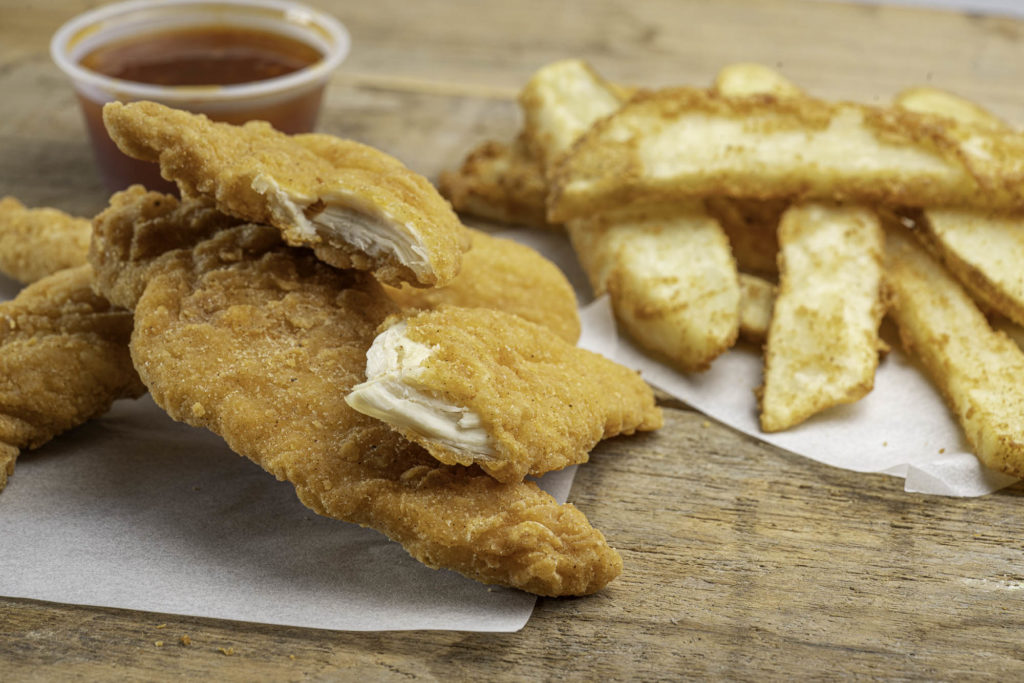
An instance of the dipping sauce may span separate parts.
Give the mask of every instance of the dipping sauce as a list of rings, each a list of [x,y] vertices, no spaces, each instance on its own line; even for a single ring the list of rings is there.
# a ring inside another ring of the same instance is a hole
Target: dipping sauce
[[[293,73],[318,62],[324,57],[316,48],[290,37],[256,29],[227,26],[195,26],[187,28],[141,35],[103,45],[86,55],[79,63],[84,67],[111,77],[141,83],[166,86],[199,86],[240,84],[265,80]]]
[[[291,37],[265,30],[225,25],[200,25],[173,30],[145,33],[102,45],[85,55],[79,62],[81,66],[107,76],[133,82],[170,88],[199,88],[243,85],[287,75],[316,64],[325,56],[315,47]],[[129,158],[121,153],[107,135],[102,120],[102,103],[80,94],[79,98],[101,172],[109,189],[116,190],[137,182],[150,189],[176,193],[175,185],[161,177],[158,165]],[[283,97],[264,99],[250,106],[197,108],[216,120],[237,124],[252,120],[264,120],[280,131],[291,134],[313,131],[320,106],[323,87],[296,90]]]

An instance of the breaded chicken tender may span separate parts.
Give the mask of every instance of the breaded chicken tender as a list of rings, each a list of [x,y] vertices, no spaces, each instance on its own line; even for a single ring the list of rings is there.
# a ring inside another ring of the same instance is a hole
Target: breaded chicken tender
[[[131,306],[136,314],[131,354],[155,400],[173,418],[220,434],[231,448],[282,480],[292,482],[301,501],[317,513],[377,529],[402,544],[413,557],[432,567],[450,568],[482,582],[509,586],[544,595],[572,595],[596,592],[621,572],[621,558],[573,505],[560,505],[531,482],[501,484],[478,469],[444,466],[381,422],[352,410],[343,399],[365,376],[366,354],[381,323],[398,309],[375,280],[360,272],[331,269],[307,251],[283,246],[276,228],[250,224],[224,229],[197,243],[133,261],[137,242],[161,243],[155,234],[143,241],[141,236],[202,223],[188,215],[191,205],[149,192],[129,201],[122,195],[96,220],[97,241],[109,253],[100,266],[103,291]]]
[[[355,387],[345,400],[355,409],[384,421],[446,464],[477,465],[500,481],[511,483],[586,460],[599,439],[660,428],[663,419],[648,385],[633,371],[592,352],[580,349],[554,335],[551,331],[513,315],[493,310],[448,307],[392,319],[370,347],[367,357],[367,381]]]
[[[139,396],[145,391],[133,367],[128,350],[132,322],[131,313],[116,309],[92,291],[92,268],[87,264],[45,277],[21,291],[15,299],[0,303],[0,490],[4,487],[20,451],[39,447],[59,434],[105,412],[116,399]]]
[[[248,221],[278,226],[289,245],[312,247],[320,259],[339,267],[372,271],[382,282],[396,286],[406,282],[420,286],[441,286],[450,282],[459,271],[462,252],[470,246],[464,230],[451,208],[427,180],[384,153],[362,144],[325,135],[287,136],[263,122],[250,122],[242,126],[213,122],[204,116],[173,109],[151,102],[113,103],[104,106],[104,122],[112,138],[123,152],[138,159],[160,163],[162,176],[176,182],[184,194],[210,197],[220,211]]]
[[[575,292],[560,269],[533,249],[512,240],[495,237],[471,228],[472,248],[464,255],[461,273],[446,287],[426,289],[404,286],[400,289],[385,287],[390,297],[404,308],[432,309],[443,305],[490,308],[511,313],[548,328],[569,343],[575,344],[581,332]]]
[[[12,196],[0,198],[0,272],[23,283],[30,283],[63,269],[80,266],[86,264],[91,232],[91,222],[87,219],[74,217],[55,208],[41,208],[29,209]]]

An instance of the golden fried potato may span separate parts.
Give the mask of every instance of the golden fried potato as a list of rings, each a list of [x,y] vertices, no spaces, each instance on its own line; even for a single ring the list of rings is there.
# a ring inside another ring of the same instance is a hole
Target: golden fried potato
[[[883,314],[882,287],[883,231],[878,217],[870,208],[812,204],[791,207],[783,216],[779,230],[781,279],[772,314],[765,352],[765,374],[761,397],[761,428],[769,432],[787,429],[832,406],[856,401],[872,390],[879,349],[878,330]]]
[[[675,367],[687,372],[707,369],[713,359],[734,344],[738,334],[740,291],[736,268],[727,239],[719,224],[707,215],[700,201],[638,207],[572,220],[567,227],[573,246],[596,294],[608,293],[617,319],[641,346],[666,359]]]
[[[550,175],[549,220],[563,221],[630,202],[715,195],[802,200],[820,199],[916,206],[974,205],[1024,209],[1024,136],[956,122],[946,117],[849,103],[830,103],[806,97],[728,97],[696,88],[673,88],[636,96],[612,115],[594,124]]]
[[[993,330],[982,313],[953,277],[904,231],[889,229],[886,236],[886,277],[892,300],[890,314],[898,326],[903,347],[918,358],[958,419],[975,454],[987,467],[1019,477],[1024,477],[1024,369],[1024,352],[1005,334]]]

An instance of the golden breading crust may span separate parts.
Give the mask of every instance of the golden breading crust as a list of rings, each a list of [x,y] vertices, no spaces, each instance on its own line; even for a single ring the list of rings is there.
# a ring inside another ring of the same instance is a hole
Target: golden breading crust
[[[816,199],[915,206],[981,205],[1006,208],[1024,208],[1024,135],[956,122],[947,117],[848,103],[830,103],[806,97],[726,97],[698,88],[673,88],[636,96],[614,114],[598,122],[579,140],[555,170],[548,201],[550,221],[562,221],[639,200],[663,201],[675,198],[721,194],[753,198]]]
[[[507,144],[496,141],[486,141],[469,153],[458,170],[442,172],[439,181],[439,190],[460,213],[509,224],[541,228],[559,228],[546,220],[546,205],[547,185],[541,163],[530,154],[522,140],[518,139],[514,144]]]
[[[446,287],[427,289],[404,286],[400,289],[385,287],[388,293],[401,307],[431,309],[444,305],[489,308],[509,312],[548,328],[572,345],[578,340],[581,330],[574,290],[560,269],[531,248],[510,240],[492,236],[480,231],[470,229],[473,247],[464,255],[461,273]]]
[[[414,557],[432,567],[448,567],[482,582],[510,586],[545,595],[587,594],[599,589],[621,572],[621,559],[574,506],[558,504],[533,483],[501,484],[476,468],[445,467],[378,421],[355,412],[342,399],[364,376],[366,353],[382,320],[397,309],[375,281],[355,271],[340,271],[320,263],[309,252],[281,246],[276,229],[249,224],[223,230],[189,249],[181,248],[135,265],[106,259],[107,273],[144,281],[141,286],[100,278],[118,292],[139,292],[131,354],[156,402],[174,418],[221,434],[233,450],[253,460],[277,478],[292,482],[301,501],[317,513],[375,528],[402,544]],[[120,216],[130,225],[139,211],[123,205],[111,207],[95,229],[113,252],[131,258],[132,232],[117,227]],[[168,216],[178,215],[186,227],[191,221],[169,196],[163,208]]]
[[[221,211],[248,221],[270,224],[280,228],[288,244],[313,247],[320,258],[333,265],[372,271],[382,281],[395,286],[407,281],[420,286],[446,285],[459,271],[462,251],[469,247],[464,230],[451,208],[428,181],[386,154],[362,144],[325,135],[287,136],[263,122],[250,122],[242,126],[211,122],[205,116],[172,109],[152,102],[126,104],[114,103],[104,106],[104,123],[119,148],[131,157],[160,163],[163,176],[176,182],[185,194],[208,196]]]
[[[76,268],[62,270],[26,287],[15,299],[0,303],[0,490],[13,470],[15,459],[21,450],[39,447],[57,435],[107,411],[114,400],[125,397],[137,397],[145,391],[133,367],[127,350],[132,324],[131,313],[116,309],[92,291],[92,268],[87,264]]]
[[[490,439],[485,455],[409,425],[400,412],[369,412],[394,425],[401,434],[424,447],[442,463],[478,466],[496,479],[510,483],[588,460],[589,452],[601,439],[660,428],[663,418],[649,386],[632,370],[562,340],[548,330],[519,317],[494,310],[449,307],[390,320],[386,326],[402,325],[404,341],[429,350],[429,354],[412,368],[391,367],[380,378],[368,377],[367,387],[378,379],[400,383],[399,395],[405,396],[407,388],[471,413]],[[401,351],[395,359],[399,365],[403,360]]]
[[[23,283],[30,283],[63,269],[79,266],[86,263],[92,224],[88,219],[74,217],[54,208],[43,208],[29,209],[16,199],[8,196],[0,200],[0,272]]]

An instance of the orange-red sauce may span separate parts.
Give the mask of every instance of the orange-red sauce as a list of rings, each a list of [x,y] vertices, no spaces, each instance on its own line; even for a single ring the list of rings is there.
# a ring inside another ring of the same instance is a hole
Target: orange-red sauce
[[[264,80],[289,74],[316,63],[324,56],[315,48],[301,41],[268,31],[228,26],[200,26],[141,35],[103,45],[86,55],[80,62],[83,67],[111,77],[142,83],[166,86],[230,85]]]
[[[316,48],[286,36],[266,31],[227,26],[206,26],[147,34],[101,46],[85,56],[80,62],[82,66],[103,74],[121,79],[161,86],[196,86],[229,85],[258,81],[285,75],[314,64],[324,57]],[[107,134],[102,121],[101,104],[79,95],[80,101],[105,184],[113,191],[136,182],[155,190],[172,191],[173,185],[160,177],[158,165],[132,159],[122,154]],[[211,118],[236,124],[251,120],[266,120],[278,130],[292,134],[312,131],[318,115],[323,86],[302,89],[291,96],[260,107],[219,108],[210,114]]]

